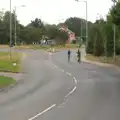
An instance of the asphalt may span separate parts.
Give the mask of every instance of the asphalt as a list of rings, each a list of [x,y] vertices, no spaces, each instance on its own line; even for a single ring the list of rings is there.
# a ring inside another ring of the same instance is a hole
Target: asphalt
[[[44,52],[30,50],[26,51],[27,56],[22,67],[24,74],[23,78],[19,81],[22,81],[15,87],[9,91],[0,93],[0,120],[119,120],[120,118],[120,74],[117,70],[113,68],[101,67],[96,65],[84,63],[83,62],[80,64],[76,62],[75,55],[75,51],[72,52],[72,56],[70,64],[67,61],[67,51],[64,50],[58,53],[50,55]]]

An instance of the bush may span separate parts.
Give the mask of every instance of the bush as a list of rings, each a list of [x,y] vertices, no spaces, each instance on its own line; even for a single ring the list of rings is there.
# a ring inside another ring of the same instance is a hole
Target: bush
[[[76,40],[74,40],[73,39],[72,44],[76,44]]]

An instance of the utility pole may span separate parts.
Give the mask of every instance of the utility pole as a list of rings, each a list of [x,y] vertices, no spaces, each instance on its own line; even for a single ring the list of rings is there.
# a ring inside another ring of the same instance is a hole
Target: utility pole
[[[16,12],[16,8],[21,7],[27,7],[24,5],[23,5],[16,7],[15,5],[14,10],[15,21],[14,19],[15,25],[15,36],[14,37],[15,41],[15,45],[17,45],[17,28],[16,30],[17,26],[17,17]]]
[[[80,0],[76,0],[74,1],[80,2],[84,2],[86,5],[86,44],[85,42],[86,46],[85,44],[86,48],[85,48],[87,51],[88,41],[88,4],[86,0],[82,0],[78,1]]]
[[[82,41],[82,28],[83,30],[82,25],[82,17],[81,19],[81,35],[80,39],[81,37],[81,43]]]
[[[15,7],[14,13],[15,21],[15,37],[14,35],[15,39],[15,47],[17,43],[16,42],[16,5]]]
[[[115,62],[116,54],[116,28],[114,27],[116,27],[114,23],[113,27],[114,31],[113,36],[114,43],[113,52],[113,56]],[[113,1],[114,3],[114,8],[115,6],[115,1]]]
[[[88,41],[88,12],[87,7],[88,9],[87,1],[85,1],[86,5],[86,49],[87,51]]]
[[[11,0],[10,1],[10,24],[9,22],[10,26],[10,59],[11,61],[12,51],[12,19],[11,6]]]

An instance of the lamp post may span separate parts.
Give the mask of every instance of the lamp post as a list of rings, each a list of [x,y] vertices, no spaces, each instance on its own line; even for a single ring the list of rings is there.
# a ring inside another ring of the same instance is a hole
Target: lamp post
[[[116,34],[115,23],[113,26],[113,32],[114,30],[113,37],[114,44],[113,49],[113,58],[115,61],[116,55]],[[115,7],[115,5],[116,1],[113,1]]]
[[[23,5],[16,7],[15,5],[14,9],[15,21],[14,20],[15,24],[15,37],[14,35],[15,41],[15,46],[17,43],[17,31],[16,28],[17,28],[16,24],[17,26],[16,21],[17,23],[16,18],[17,20],[16,12],[16,8],[21,7],[25,7],[25,5]]]
[[[86,5],[86,49],[87,51],[88,39],[88,5],[87,1],[80,1],[82,0],[78,1],[80,0],[76,0],[74,1],[80,2],[84,2]]]
[[[81,43],[82,41],[82,18],[81,20]]]
[[[11,55],[12,49],[12,16],[11,13],[12,15],[11,10],[11,2],[12,4],[11,0],[10,1],[10,59],[11,61],[11,57],[12,53]]]

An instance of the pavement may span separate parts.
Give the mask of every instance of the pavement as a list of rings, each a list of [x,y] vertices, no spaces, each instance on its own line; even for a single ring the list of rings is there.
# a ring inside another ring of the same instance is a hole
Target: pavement
[[[80,64],[76,62],[75,55],[75,50],[72,51],[72,56],[71,61],[72,62],[68,63],[67,56],[67,52],[66,50],[53,54],[42,52],[38,50],[35,51],[31,50],[24,51],[27,56],[23,64],[22,69],[24,73],[23,77],[20,81],[20,83],[9,91],[0,93],[0,120],[119,120],[120,118],[120,72],[113,68],[101,67],[96,65],[83,62]]]

